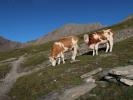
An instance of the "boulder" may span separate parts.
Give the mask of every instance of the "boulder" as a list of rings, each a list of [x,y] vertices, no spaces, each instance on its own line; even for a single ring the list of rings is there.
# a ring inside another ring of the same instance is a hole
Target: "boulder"
[[[93,77],[89,77],[84,80],[84,81],[88,83],[95,83],[95,79],[91,78]]]
[[[118,67],[114,68],[109,71],[110,74],[122,76],[133,75],[133,65],[129,65],[127,66],[123,67],[125,66],[121,67]]]
[[[133,80],[122,78],[121,77],[120,81],[125,84],[129,86],[133,86]]]
[[[112,69],[107,72],[109,73],[105,75],[104,78],[106,80],[109,82],[115,82],[116,83],[121,82],[129,86],[132,86],[133,84],[133,65],[129,65],[127,66],[117,67]]]

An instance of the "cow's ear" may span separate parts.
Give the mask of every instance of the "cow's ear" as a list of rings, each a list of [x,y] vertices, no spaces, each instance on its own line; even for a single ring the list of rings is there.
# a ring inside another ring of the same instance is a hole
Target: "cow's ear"
[[[47,57],[50,59],[51,59],[51,57]]]

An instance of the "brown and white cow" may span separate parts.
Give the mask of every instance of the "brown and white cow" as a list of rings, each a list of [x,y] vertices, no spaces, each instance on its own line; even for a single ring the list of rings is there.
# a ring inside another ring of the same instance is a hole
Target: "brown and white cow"
[[[98,48],[99,44],[105,44],[106,42],[107,47],[106,48],[106,52],[109,52],[107,51],[112,52],[113,44],[113,37],[114,33],[110,30],[112,29],[105,29],[107,30],[103,30],[99,32],[95,32],[90,34],[85,34],[84,36],[84,40],[85,42],[89,47],[90,48],[93,50],[93,57],[95,54],[98,55]]]
[[[49,59],[52,64],[52,66],[55,66],[58,60],[58,64],[60,64],[62,58],[63,64],[65,63],[64,56],[64,52],[71,50],[73,50],[72,55],[72,60],[74,61],[76,57],[78,48],[78,39],[79,41],[78,37],[74,36],[67,36],[69,37],[65,37],[55,42],[54,43],[51,51],[51,55],[50,55]]]

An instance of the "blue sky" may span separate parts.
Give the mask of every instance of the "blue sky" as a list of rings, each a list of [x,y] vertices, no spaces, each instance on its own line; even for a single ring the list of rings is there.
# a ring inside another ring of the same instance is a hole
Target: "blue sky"
[[[133,0],[0,0],[0,36],[2,36],[8,39],[21,42],[24,42],[36,39],[62,26],[63,25],[70,23],[87,24],[92,23],[99,22],[105,25],[111,25],[116,23],[122,20],[126,17],[131,14],[133,14]]]

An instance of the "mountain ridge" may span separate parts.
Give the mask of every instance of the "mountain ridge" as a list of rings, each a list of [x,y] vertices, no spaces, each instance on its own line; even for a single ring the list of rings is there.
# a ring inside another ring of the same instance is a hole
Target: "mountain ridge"
[[[45,35],[38,39],[32,42],[29,42],[29,44],[36,44],[34,45],[39,44],[46,43],[47,42],[56,40],[64,36],[73,35],[78,35],[85,32],[88,32],[99,29],[105,27],[103,25],[99,23],[87,24],[81,24],[69,23],[71,24],[67,24],[54,30],[55,31],[50,32],[46,35]]]
[[[4,51],[9,50],[20,48],[22,47],[22,43],[14,41],[9,40],[1,36],[0,37],[0,51]]]

